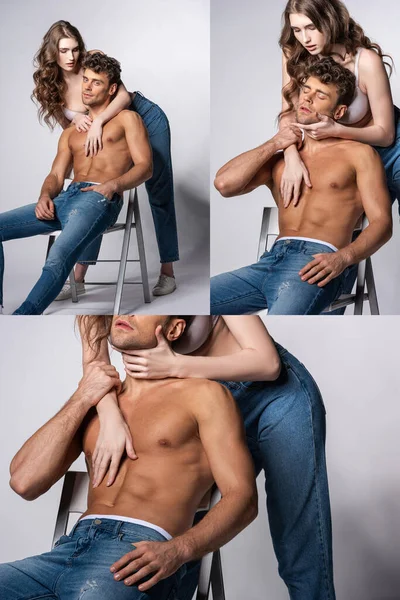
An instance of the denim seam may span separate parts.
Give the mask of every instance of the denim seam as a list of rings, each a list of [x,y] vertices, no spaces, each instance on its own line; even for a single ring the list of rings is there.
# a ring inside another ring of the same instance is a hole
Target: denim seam
[[[19,222],[14,225],[11,225],[0,227],[0,241],[4,242],[9,240],[3,240],[1,234],[4,230],[5,231],[11,230],[17,228],[21,228],[21,226],[25,226],[27,225],[36,223],[38,219],[34,219],[36,220],[28,220],[23,222]]]
[[[312,402],[308,390],[296,372],[289,363],[285,363],[286,368],[290,369],[298,381],[307,398],[309,406],[310,422],[312,434],[313,446],[314,472],[314,487],[316,495],[316,500],[318,517],[319,539],[322,556],[323,560],[325,581],[326,585],[326,590],[329,595],[328,600],[334,600],[330,593],[330,590],[328,574],[328,559],[324,545],[322,532],[324,528],[323,527],[321,512],[322,512],[320,494],[317,482],[317,465],[315,445],[314,423],[313,418]]]

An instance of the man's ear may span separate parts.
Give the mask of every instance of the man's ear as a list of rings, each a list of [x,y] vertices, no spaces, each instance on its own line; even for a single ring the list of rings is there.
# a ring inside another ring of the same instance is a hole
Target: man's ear
[[[178,340],[182,335],[186,327],[186,323],[184,319],[177,318],[173,318],[167,326],[164,334],[167,340],[172,343]]]
[[[335,110],[333,114],[333,117],[335,121],[342,119],[346,112],[348,107],[345,105],[338,105]]]
[[[110,96],[113,96],[116,92],[118,88],[118,85],[115,83],[111,85],[108,92]]]

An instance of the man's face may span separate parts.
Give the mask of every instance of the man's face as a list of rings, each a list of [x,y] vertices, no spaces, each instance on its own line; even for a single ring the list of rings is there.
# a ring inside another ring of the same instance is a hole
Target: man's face
[[[298,104],[296,111],[296,118],[298,123],[303,124],[312,124],[319,121],[317,113],[331,117],[336,120],[342,117],[346,109],[345,105],[338,105],[338,93],[335,84],[324,84],[318,79],[314,77],[309,77],[303,85],[300,91]]]
[[[157,341],[155,333],[156,328],[160,325],[164,328],[170,320],[168,316],[162,315],[142,315],[118,316],[113,317],[110,335],[112,345],[122,351],[127,350],[144,349],[153,348],[157,345]]]
[[[116,84],[110,85],[107,75],[104,73],[97,74],[89,69],[85,69],[84,71],[82,83],[82,100],[85,105],[89,107],[98,106],[104,104],[106,100],[114,94],[116,90]]]

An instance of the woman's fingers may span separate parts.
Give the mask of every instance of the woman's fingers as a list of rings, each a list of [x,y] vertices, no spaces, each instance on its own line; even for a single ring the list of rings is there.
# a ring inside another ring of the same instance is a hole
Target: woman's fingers
[[[122,455],[122,451],[121,453],[114,453],[111,459],[108,476],[107,479],[107,486],[111,486],[114,482],[118,471]]]
[[[98,464],[96,477],[94,482],[93,487],[98,487],[103,480],[107,471],[108,467],[110,463],[111,457],[106,455],[103,455],[99,464]]]
[[[311,188],[312,187],[311,180],[307,169],[304,165],[303,167],[303,177],[306,185]]]
[[[134,366],[147,366],[147,359],[139,357],[133,356],[128,356],[123,358],[123,361],[125,365]]]
[[[132,440],[130,436],[128,437],[127,435],[125,448],[126,450],[127,456],[133,460],[137,459],[138,458],[136,453],[134,449]]]
[[[298,204],[300,196],[301,184],[301,182],[296,182],[294,186],[293,199],[293,205],[295,206]]]

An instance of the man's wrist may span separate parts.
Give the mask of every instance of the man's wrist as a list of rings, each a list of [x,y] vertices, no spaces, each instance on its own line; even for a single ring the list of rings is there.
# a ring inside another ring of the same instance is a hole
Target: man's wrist
[[[185,534],[177,537],[172,540],[176,547],[180,558],[183,564],[187,563],[195,558],[194,547],[189,541],[185,539]]]
[[[76,391],[72,396],[70,400],[71,403],[77,404],[81,405],[84,409],[88,410],[98,403],[93,401],[93,397],[92,397],[84,390],[79,387]]]
[[[43,199],[49,200],[53,200],[52,199],[49,193],[41,193],[37,202],[39,202]]]
[[[343,249],[338,251],[341,255],[343,260],[344,260],[346,267],[347,267],[355,263],[355,256],[353,250],[349,247]]]

